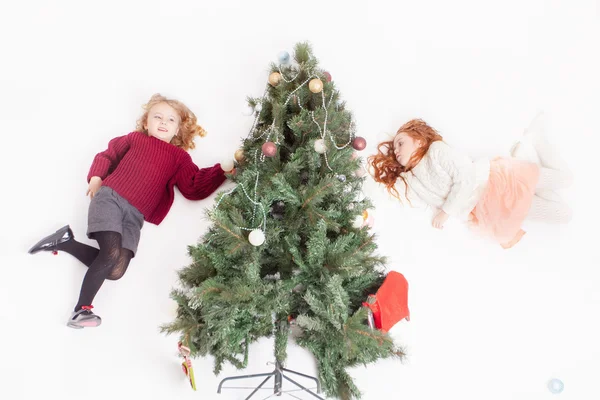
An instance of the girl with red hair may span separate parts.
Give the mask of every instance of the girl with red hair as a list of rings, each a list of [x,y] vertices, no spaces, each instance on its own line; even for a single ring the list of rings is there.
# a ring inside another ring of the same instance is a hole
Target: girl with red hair
[[[525,132],[522,139],[513,146],[511,158],[497,157],[491,160],[473,160],[446,144],[436,130],[420,119],[412,120],[401,126],[393,140],[378,144],[378,153],[368,158],[376,182],[384,184],[390,194],[401,200],[397,185],[401,188],[404,197],[409,202],[415,198],[436,209],[432,224],[436,228],[441,229],[450,216],[466,221],[479,232],[494,239],[506,249],[516,244],[525,233],[521,227],[526,218],[545,222],[566,223],[571,219],[571,211],[554,190],[568,187],[572,182],[572,176],[565,164],[556,154],[543,135],[543,114],[539,114]],[[527,145],[534,150],[535,158],[526,156]]]

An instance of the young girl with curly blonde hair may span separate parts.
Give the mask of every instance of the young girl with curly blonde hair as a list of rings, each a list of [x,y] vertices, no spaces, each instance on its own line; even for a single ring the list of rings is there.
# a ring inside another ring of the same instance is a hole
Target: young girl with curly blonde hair
[[[159,226],[173,204],[175,185],[185,198],[192,200],[201,200],[213,193],[227,178],[219,162],[212,167],[200,169],[195,165],[187,151],[195,147],[194,136],[204,137],[207,133],[197,123],[195,114],[181,102],[155,94],[144,107],[145,112],[137,122],[136,130],[126,135],[113,138],[108,144],[108,148],[95,156],[87,177],[88,185],[87,194],[91,199],[88,212],[88,223],[87,236],[98,241],[99,249],[76,241],[69,225],[42,239],[29,250],[30,255],[42,251],[63,251],[72,255],[89,267],[84,277],[78,301],[67,323],[72,328],[94,327],[100,325],[102,319],[92,312],[92,301],[106,279],[117,280],[122,277],[137,250],[141,229],[145,221]]]
[[[369,163],[372,168],[375,181],[385,185],[389,193],[400,200],[398,186],[408,201],[415,198],[438,210],[432,222],[433,227],[441,229],[449,217],[456,217],[466,222],[480,233],[492,238],[506,249],[515,245],[525,233],[521,227],[525,219],[566,224],[571,218],[571,209],[554,190],[568,187],[572,181],[572,175],[564,162],[546,140],[543,133],[543,113],[540,113],[525,131],[522,139],[513,146],[512,157],[497,157],[491,160],[485,159],[473,160],[445,143],[437,131],[420,119],[412,120],[401,126],[393,140],[378,144],[378,153],[369,157]],[[534,157],[527,156],[527,145],[531,149]]]

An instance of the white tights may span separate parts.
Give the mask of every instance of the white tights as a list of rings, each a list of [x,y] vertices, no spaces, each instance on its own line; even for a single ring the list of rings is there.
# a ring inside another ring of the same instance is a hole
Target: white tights
[[[558,155],[555,149],[551,147],[543,134],[539,115],[530,126],[524,136],[529,136],[528,140],[523,140],[518,146],[533,146],[539,160],[540,168],[540,177],[536,189],[531,208],[528,214],[528,219],[536,221],[540,221],[552,223],[568,223],[572,217],[572,210],[554,190],[568,188],[573,183],[573,176],[565,162]],[[517,154],[513,154],[514,158],[519,158],[518,149],[517,147]]]

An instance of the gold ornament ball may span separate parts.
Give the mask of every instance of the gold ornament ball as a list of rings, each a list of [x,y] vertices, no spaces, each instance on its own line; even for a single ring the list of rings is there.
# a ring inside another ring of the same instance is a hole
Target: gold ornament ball
[[[272,86],[277,86],[279,83],[281,79],[281,74],[278,72],[272,72],[269,76],[268,80],[269,82]]]
[[[313,78],[309,83],[309,87],[310,91],[314,93],[318,93],[322,91],[323,87],[323,83],[320,79],[316,78]]]
[[[234,158],[237,162],[241,162],[245,159],[244,154],[244,153],[243,149],[238,149],[234,154]]]

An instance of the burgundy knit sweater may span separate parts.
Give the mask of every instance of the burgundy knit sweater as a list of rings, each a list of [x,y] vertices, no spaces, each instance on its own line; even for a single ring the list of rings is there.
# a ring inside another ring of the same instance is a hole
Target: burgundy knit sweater
[[[227,179],[218,162],[213,167],[199,169],[186,151],[176,146],[140,132],[132,132],[127,135],[114,138],[108,143],[108,149],[97,154],[94,159],[87,177],[88,183],[93,176],[99,176],[103,181],[102,185],[110,187],[142,213],[146,221],[158,225],[162,222],[171,208],[174,198],[174,186],[176,186],[185,198],[192,200],[202,200],[212,193]]]

